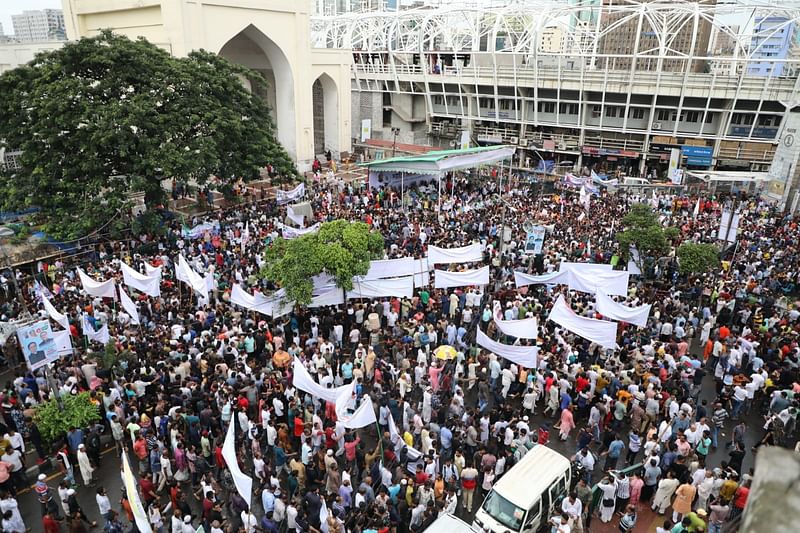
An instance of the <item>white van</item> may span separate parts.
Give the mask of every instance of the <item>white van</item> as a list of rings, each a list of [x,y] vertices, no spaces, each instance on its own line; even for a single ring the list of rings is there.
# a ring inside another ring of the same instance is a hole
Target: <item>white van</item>
[[[476,533],[470,525],[451,514],[445,514],[438,518],[425,531],[425,533]]]
[[[571,462],[559,453],[544,446],[535,446],[494,485],[475,515],[473,527],[479,530],[486,528],[495,533],[516,532],[535,532],[548,525],[551,517],[560,513],[561,500],[568,495],[571,479]]]

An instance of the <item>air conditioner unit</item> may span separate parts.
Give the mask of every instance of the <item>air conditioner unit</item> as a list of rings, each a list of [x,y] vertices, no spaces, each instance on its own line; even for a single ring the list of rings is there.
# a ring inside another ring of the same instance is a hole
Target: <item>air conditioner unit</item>
[[[660,122],[654,122],[653,125],[653,129],[661,129],[662,125],[662,123]]]
[[[457,144],[455,140],[451,140],[449,144],[451,147],[455,147]]]
[[[509,143],[513,145],[515,145],[519,144],[519,138],[517,137],[510,137]]]
[[[558,144],[558,149],[563,151],[567,149],[567,147],[566,143],[562,143],[564,142]]]

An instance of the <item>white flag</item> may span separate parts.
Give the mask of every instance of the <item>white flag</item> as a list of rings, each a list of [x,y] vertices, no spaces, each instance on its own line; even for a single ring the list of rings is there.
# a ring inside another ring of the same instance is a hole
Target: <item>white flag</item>
[[[140,321],[137,307],[123,288],[121,285],[119,288],[120,296],[120,300],[122,308],[129,314],[131,318],[131,322],[135,325],[139,325]]]
[[[176,269],[176,278],[189,284],[195,292],[196,292],[206,300],[208,300],[208,290],[205,279],[192,269],[182,254],[180,254]]]
[[[69,330],[69,324],[68,317],[64,314],[58,312],[46,296],[42,293],[42,301],[45,309],[48,314],[51,318],[62,326],[65,330]]]
[[[85,273],[81,268],[77,268],[77,271],[85,292],[91,296],[106,297],[116,299],[116,293],[114,280],[110,279],[103,282],[97,282]]]
[[[139,532],[144,533],[152,533],[152,529],[147,515],[141,501],[138,490],[138,484],[134,477],[126,452],[122,451],[123,474],[123,478],[126,494],[133,513],[135,522]]]
[[[99,330],[95,330],[90,321],[88,315],[84,314],[82,324],[83,333],[89,340],[104,344],[109,343],[110,337],[107,324],[105,325]]]
[[[236,488],[239,494],[245,501],[249,508],[251,504],[252,486],[252,478],[244,474],[239,467],[235,444],[234,426],[236,417],[233,417],[228,426],[222,449],[222,455],[230,471]]]

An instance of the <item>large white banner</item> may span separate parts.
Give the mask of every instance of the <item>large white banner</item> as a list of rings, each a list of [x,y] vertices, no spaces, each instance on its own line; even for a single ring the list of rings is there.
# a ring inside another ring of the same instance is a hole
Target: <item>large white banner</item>
[[[204,300],[208,300],[208,288],[205,279],[198,273],[192,269],[182,254],[180,254],[175,268],[176,270],[176,278],[189,284],[195,292],[202,296]]]
[[[162,267],[160,266],[153,266],[146,262],[145,261],[144,266],[145,270],[148,276],[152,276],[157,275],[160,279],[162,275]]]
[[[364,395],[359,406],[355,410],[352,414],[345,412],[341,413],[337,411],[337,417],[347,429],[356,429],[376,424],[377,420],[375,414],[374,406],[369,395]]]
[[[538,322],[535,317],[527,319],[517,320],[502,320],[495,317],[494,320],[497,329],[506,335],[517,338],[528,339],[536,339],[538,336]]]
[[[415,265],[414,284],[416,288],[426,287],[430,285],[430,268],[428,258],[424,257],[415,261]]]
[[[540,349],[536,346],[516,346],[503,344],[493,340],[483,333],[478,326],[476,340],[477,344],[488,350],[517,364],[527,368],[536,368],[537,364],[537,356]]]
[[[388,425],[390,437],[390,441],[393,443],[395,453],[399,455],[403,448],[406,444],[401,435],[391,414],[391,412],[388,417]],[[417,462],[421,460],[423,456],[422,452],[412,447],[408,446],[406,450],[408,460],[407,463],[407,470],[413,474],[416,473],[416,468]]]
[[[592,273],[583,273],[573,270],[568,270],[561,272],[556,272],[538,276],[534,276],[520,272],[514,272],[516,286],[520,287],[532,284],[567,284],[570,290],[591,293],[595,293],[598,289],[613,295],[626,296],[630,273],[629,271],[599,270]]]
[[[596,302],[596,310],[605,317],[630,323],[641,327],[645,327],[652,307],[649,303],[636,307],[631,307],[618,303],[605,294],[601,291],[595,292]]]
[[[463,287],[468,286],[480,286],[489,284],[489,266],[488,265],[479,269],[463,271],[464,272],[454,272],[442,270],[435,270],[435,288]]]
[[[605,348],[614,348],[616,345],[616,335],[617,327],[616,323],[603,320],[599,320],[578,316],[568,305],[565,301],[563,295],[560,295],[550,312],[548,319],[570,331]]]
[[[79,266],[77,269],[84,291],[91,296],[113,298],[111,299],[116,299],[116,294],[115,283],[113,279],[110,279],[103,282],[97,282],[85,273]]]
[[[276,227],[281,230],[283,238],[288,240],[296,238],[307,234],[316,233],[320,227],[320,223],[316,223],[308,228],[294,228],[290,226],[277,222]]]
[[[41,295],[43,304],[45,310],[51,318],[62,326],[65,330],[69,330],[69,321],[67,315],[58,312],[46,296],[43,294]]]
[[[122,271],[125,284],[143,293],[153,297],[160,297],[160,269],[152,274],[146,275],[140,273],[125,263],[121,261],[120,266]]]
[[[138,310],[136,306],[122,286],[119,287],[120,297],[120,302],[122,307],[127,313],[131,318],[131,323],[138,326],[140,322]]]
[[[456,248],[441,248],[434,246],[428,246],[428,261],[431,266],[437,264],[465,263],[470,262],[477,262],[483,260],[483,251],[480,243],[475,243],[464,247]]]
[[[134,518],[135,523],[139,532],[144,533],[152,533],[152,529],[147,515],[142,504],[138,491],[139,485],[134,476],[128,458],[127,454],[123,449],[122,456],[123,470],[122,477],[124,482],[125,490]]]
[[[363,279],[370,280],[408,276],[416,274],[416,268],[415,259],[411,257],[403,257],[403,258],[384,260],[377,260],[371,261],[369,270]]]
[[[375,280],[366,280],[354,277],[353,280],[353,290],[347,292],[347,299],[364,298],[376,298],[387,297],[410,298],[413,296],[414,282],[414,276],[405,276],[407,277]]]
[[[521,272],[514,271],[515,285],[518,288],[533,284],[568,284],[570,279],[570,271],[560,272],[556,272],[540,275],[532,275]]]
[[[336,388],[325,388],[314,380],[299,358],[295,357],[293,363],[293,385],[297,388],[314,396],[329,402],[336,403],[338,398],[344,394],[349,395],[353,392],[353,384],[343,385]]]
[[[301,183],[293,189],[288,191],[280,190],[280,189],[276,191],[276,200],[278,204],[283,204],[291,202],[301,198],[305,195],[305,184]]]
[[[590,293],[594,294],[597,290],[601,290],[607,294],[622,296],[627,296],[630,272],[626,271],[613,271],[603,272],[605,273],[597,272],[590,274],[581,273],[573,271],[570,274],[569,289],[578,291]]]
[[[583,263],[562,261],[559,265],[559,272],[563,272],[570,271],[588,274],[601,273],[607,272],[613,270],[613,266],[609,264],[591,263]]]
[[[316,287],[312,294],[312,301],[306,307],[312,308],[341,305],[345,302],[343,289],[342,289],[334,285],[317,290]]]
[[[240,284],[234,284],[231,292],[230,301],[232,304],[272,317],[276,317],[285,315],[291,312],[294,306],[294,302],[287,301],[285,294],[285,290],[281,289],[270,296],[266,296],[262,294],[251,294],[244,290]]]
[[[238,417],[232,417],[227,430],[222,449],[222,456],[225,461],[227,466],[231,473],[237,491],[250,508],[251,503],[252,489],[252,478],[243,473],[238,463],[237,449],[236,451],[234,428],[235,422]],[[246,430],[246,428],[241,429]]]

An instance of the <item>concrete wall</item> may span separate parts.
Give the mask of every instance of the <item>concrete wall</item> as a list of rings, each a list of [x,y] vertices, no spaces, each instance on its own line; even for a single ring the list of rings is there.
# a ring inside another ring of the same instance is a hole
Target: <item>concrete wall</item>
[[[739,531],[750,533],[793,533],[798,531],[797,518],[800,514],[800,487],[797,483],[800,479],[800,454],[780,447],[765,447],[760,449],[756,459],[755,475]]]
[[[325,143],[335,151],[350,151],[350,57],[348,51],[311,49],[309,14],[310,2],[286,0],[215,0],[214,4],[187,0],[64,0],[65,21],[69,39],[95,35],[104,27],[132,38],[142,36],[178,56],[185,56],[192,50],[203,49],[224,55],[245,65],[272,72],[275,82],[270,94],[274,93],[274,107],[278,129],[278,138],[302,170],[309,168],[314,156],[312,88],[315,80],[325,73],[328,77],[322,82],[327,89],[325,108]]]
[[[50,41],[48,42],[26,43],[12,43],[0,44],[0,74],[8,70],[11,70],[21,65],[32,61],[37,53],[59,49],[65,44],[65,41]]]

